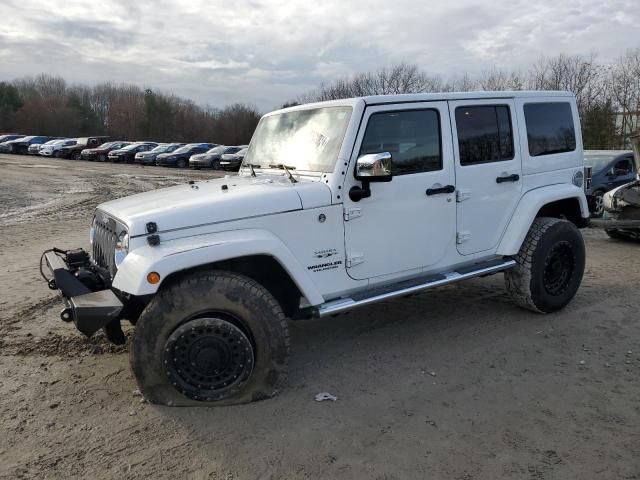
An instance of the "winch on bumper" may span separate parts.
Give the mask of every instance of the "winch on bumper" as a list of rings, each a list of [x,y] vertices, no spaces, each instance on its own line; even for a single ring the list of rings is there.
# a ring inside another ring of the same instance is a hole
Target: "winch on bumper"
[[[92,263],[88,253],[81,249],[64,251],[59,249],[53,249],[43,254],[47,266],[53,275],[53,279],[48,279],[49,288],[59,290],[63,297],[63,302],[65,306],[60,315],[63,321],[73,321],[79,331],[89,337],[102,328],[111,342],[121,345],[125,340],[120,324],[121,314],[124,306],[122,302],[110,287],[110,278],[108,272]]]

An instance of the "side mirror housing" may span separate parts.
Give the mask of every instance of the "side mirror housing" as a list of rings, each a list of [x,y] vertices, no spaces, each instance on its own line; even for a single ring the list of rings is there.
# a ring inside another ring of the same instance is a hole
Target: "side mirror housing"
[[[392,164],[392,155],[388,152],[380,152],[382,153],[368,154],[364,155],[358,158],[356,162],[355,175],[356,179],[365,182],[387,182],[392,180],[392,174],[391,170]]]
[[[358,186],[353,186],[349,192],[349,196],[352,201],[357,202],[364,198],[371,197],[370,182],[388,182],[392,180],[391,165],[392,167],[392,158],[390,152],[380,152],[382,153],[369,154],[359,157],[356,162],[355,175],[356,179],[362,181],[362,187]]]

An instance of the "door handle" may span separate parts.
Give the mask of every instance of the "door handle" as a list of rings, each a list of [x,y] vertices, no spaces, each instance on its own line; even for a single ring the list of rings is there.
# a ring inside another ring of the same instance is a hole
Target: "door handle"
[[[453,185],[447,185],[447,186],[436,188],[430,188],[426,190],[426,195],[429,196],[439,194],[449,194],[454,192],[455,190],[455,186]]]
[[[497,177],[496,179],[496,183],[501,184],[499,183],[510,182],[515,182],[519,181],[520,178],[518,174],[512,174],[512,175]]]

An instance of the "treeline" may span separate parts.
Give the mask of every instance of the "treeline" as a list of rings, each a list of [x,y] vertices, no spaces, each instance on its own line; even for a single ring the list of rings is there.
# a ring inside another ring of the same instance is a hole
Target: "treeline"
[[[103,83],[92,87],[67,83],[63,78],[42,74],[35,77],[21,78],[11,82],[0,82],[0,132],[15,132],[41,135],[75,137],[91,135],[108,135],[114,139],[131,140],[151,140],[163,142],[213,142],[232,145],[248,143],[260,117],[259,112],[251,105],[236,104],[220,109],[200,107],[191,101],[174,95],[141,88],[130,84]]]
[[[629,148],[629,136],[640,127],[640,48],[629,52],[612,64],[599,63],[593,56],[563,55],[541,58],[526,71],[506,71],[493,68],[475,77],[464,75],[456,78],[444,79],[437,75],[430,75],[416,65],[400,64],[372,72],[360,73],[324,84],[288,105],[369,95],[431,92],[491,90],[567,90],[575,93],[581,117],[584,144],[586,149],[606,149]]]

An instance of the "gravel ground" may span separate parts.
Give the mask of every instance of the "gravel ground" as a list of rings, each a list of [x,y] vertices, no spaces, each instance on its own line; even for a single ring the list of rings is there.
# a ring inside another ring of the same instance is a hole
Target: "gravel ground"
[[[505,294],[501,274],[369,307],[330,319],[292,323],[293,350],[288,385],[277,398],[248,405],[222,408],[168,408],[146,404],[137,393],[125,347],[113,347],[100,336],[87,340],[57,317],[61,304],[40,278],[37,267],[40,252],[51,247],[88,247],[87,232],[94,206],[108,199],[197,178],[209,178],[217,173],[0,155],[0,398],[0,478],[352,479],[500,479],[640,479],[640,334],[638,288],[640,277],[639,244],[610,240],[601,231],[584,231],[587,245],[587,267],[583,284],[575,300],[562,312],[543,317],[514,307]],[[324,390],[338,396],[337,402],[315,402],[313,397]]]

